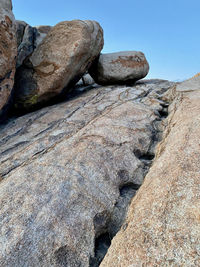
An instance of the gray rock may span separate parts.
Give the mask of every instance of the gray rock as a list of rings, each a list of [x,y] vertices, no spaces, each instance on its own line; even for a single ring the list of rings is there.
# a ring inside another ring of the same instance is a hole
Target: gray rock
[[[93,78],[88,74],[87,74],[83,75],[83,76],[78,82],[76,85],[81,86],[86,86],[95,84],[95,82]]]
[[[15,105],[18,109],[30,109],[38,105],[42,105],[46,102],[67,91],[81,78],[91,65],[94,60],[99,54],[103,46],[103,30],[97,22],[93,21],[85,21],[76,20],[72,21],[61,22],[51,29],[43,41],[34,51],[30,57],[26,61],[21,68],[17,71],[15,91],[16,92]]]
[[[17,68],[21,66],[26,58],[28,58],[42,41],[44,39],[51,28],[51,26],[39,26],[33,27],[27,24],[26,22],[22,21],[18,21],[16,22],[17,26],[17,39],[18,49],[17,64]]]
[[[17,51],[16,28],[15,19],[11,9],[12,7],[11,1],[4,1],[4,0],[0,2],[0,55],[1,53],[0,60],[0,119],[6,111],[6,107],[10,100],[13,87],[15,72],[16,59]]]
[[[34,28],[29,25],[25,26],[25,27],[23,36],[22,41],[18,47],[17,65],[16,66],[17,68],[21,66],[24,60],[33,53],[34,49]]]
[[[0,267],[27,266],[41,266],[45,267],[54,266],[85,267],[97,264],[101,260],[107,245],[106,236],[113,236],[109,229],[119,229],[122,220],[119,215],[119,205],[125,208],[123,197],[129,202],[131,196],[135,194],[133,186],[141,185],[148,164],[145,160],[145,155],[148,155],[156,136],[156,123],[161,120],[158,111],[162,111],[162,95],[173,83],[165,81],[146,81],[132,86],[117,86],[103,87],[89,91],[70,101],[42,109],[11,121],[5,126],[0,129],[0,174],[1,178],[0,187],[0,227],[1,231],[0,240]]]
[[[114,84],[121,84],[132,83],[136,81],[145,77],[148,73],[149,69],[149,65],[143,53],[135,51],[125,51],[123,52],[112,53],[106,54],[101,54],[99,58],[92,66],[89,71],[90,74],[96,82],[96,83],[105,85]]]
[[[12,1],[10,0],[1,0],[0,6],[2,9],[6,9],[7,10],[12,11],[12,7],[13,9],[12,5]]]
[[[16,24],[17,30],[16,34],[17,38],[17,47],[19,47],[23,40],[23,39],[25,28],[27,25],[27,23],[23,21],[16,20]]]

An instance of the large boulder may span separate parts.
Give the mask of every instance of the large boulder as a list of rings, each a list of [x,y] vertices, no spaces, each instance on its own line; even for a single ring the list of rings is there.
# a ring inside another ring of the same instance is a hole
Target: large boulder
[[[82,267],[97,266],[102,258],[110,241],[119,229],[123,221],[128,203],[142,182],[153,156],[152,150],[159,135],[157,131],[161,128],[161,118],[164,106],[161,95],[173,84],[166,81],[147,81],[132,87],[121,86],[113,86],[94,89],[70,101],[42,109],[11,121],[0,130],[0,228],[0,267],[27,266],[57,266]]]
[[[16,59],[17,52],[16,29],[15,20],[12,11],[12,5],[11,1],[7,0],[2,0],[0,3],[0,118],[5,110],[10,98],[13,87],[15,71]]]
[[[95,62],[92,66],[89,71],[90,74],[96,82],[96,83],[105,85],[114,84],[121,84],[132,83],[136,81],[145,77],[148,73],[149,69],[149,65],[146,59],[144,54],[142,52],[132,51],[126,51],[122,52],[104,54],[101,54],[99,58]]]
[[[143,266],[199,266],[200,262],[200,248],[199,244],[200,236],[200,148],[199,144],[200,136],[200,121],[199,117],[200,111],[200,75],[179,85],[171,91],[171,97],[176,96],[169,109],[168,125],[164,133],[164,137],[157,150],[156,159],[145,180],[132,202],[129,211],[127,219],[120,231],[113,240],[110,249],[100,267],[113,267],[130,266],[134,267]]]
[[[103,46],[103,30],[97,22],[93,21],[87,21],[75,20],[73,21],[67,21],[59,23],[49,31],[47,35],[31,55],[17,71],[15,91],[16,91],[15,100],[15,107],[22,109],[28,109],[48,101],[66,91],[81,78],[81,77],[87,70],[95,59],[99,54]]]

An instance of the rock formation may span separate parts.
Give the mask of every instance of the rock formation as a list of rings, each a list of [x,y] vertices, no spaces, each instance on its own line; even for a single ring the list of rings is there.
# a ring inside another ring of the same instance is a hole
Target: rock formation
[[[66,21],[58,24],[50,30],[41,44],[36,48],[32,54],[17,71],[15,91],[15,107],[23,109],[28,109],[34,107],[34,106],[48,101],[66,91],[82,77],[96,57],[98,56],[103,46],[103,33],[102,29],[98,23],[94,21],[85,21],[75,20],[73,21]]]
[[[120,231],[113,240],[110,248],[101,266],[106,267],[130,266],[134,267],[143,266],[199,266],[200,260],[199,240],[200,236],[200,190],[199,186],[200,154],[199,144],[200,136],[200,121],[199,117],[200,111],[200,75],[179,85],[172,90],[170,96],[174,98],[169,110],[168,125],[164,133],[163,139],[157,148],[156,159],[145,179],[143,184],[131,203],[127,219]]]
[[[2,180],[0,184],[0,227],[1,231],[0,266],[4,267],[23,266],[97,266],[103,257],[111,237],[115,235],[123,222],[127,205],[141,184],[151,162],[155,143],[160,138],[159,133],[162,129],[161,118],[166,107],[162,99],[163,93],[173,84],[166,81],[153,80],[139,83],[134,86],[115,86],[95,88],[67,102],[44,108],[40,110],[11,121],[0,128],[0,175]]]
[[[149,65],[143,53],[134,51],[125,51],[123,52],[112,53],[106,54],[101,54],[99,58],[95,62],[89,70],[90,74],[96,82],[96,83],[104,85],[115,84],[119,84],[132,83],[136,81],[145,77],[148,73],[149,69]]]
[[[182,83],[175,83],[163,80],[137,80],[145,77],[149,70],[149,65],[143,53],[133,51],[99,55],[103,46],[103,30],[97,22],[76,20],[61,22],[54,27],[48,26],[39,26],[33,27],[22,21],[15,22],[11,0],[0,0],[0,119],[5,112],[7,116],[0,126],[0,267],[50,267],[107,267],[200,266],[200,205],[200,189],[199,185],[200,157],[199,141],[200,137],[200,74]],[[32,111],[40,109],[22,116],[23,112]],[[8,113],[9,104],[11,108]]]
[[[11,1],[7,0],[1,0],[0,7],[0,118],[5,110],[10,98],[13,87],[14,82],[15,68],[17,51],[16,34],[15,32],[16,30],[15,20],[12,11],[12,6]]]

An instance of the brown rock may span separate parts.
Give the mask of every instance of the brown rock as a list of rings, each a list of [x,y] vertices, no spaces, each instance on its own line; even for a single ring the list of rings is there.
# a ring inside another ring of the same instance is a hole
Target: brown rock
[[[77,82],[80,78],[87,70],[96,57],[98,56],[103,46],[103,32],[99,24],[94,21],[85,21],[75,20],[73,21],[66,21],[58,24],[50,30],[41,44],[36,48],[31,56],[17,72],[15,105],[19,108],[29,108],[47,101],[60,94],[68,90],[71,85]]]
[[[16,29],[15,20],[12,11],[12,6],[11,1],[6,1],[2,0],[0,4],[0,117],[5,110],[5,106],[8,102],[10,98],[13,85],[14,81],[15,69],[17,50],[16,33],[15,34]]]
[[[144,54],[142,52],[134,51],[125,51],[121,52],[104,54],[101,54],[99,58],[95,62],[89,70],[90,74],[96,82],[96,83],[105,85],[112,84],[121,84],[132,83],[136,81],[145,77],[148,73],[149,69],[149,65],[146,59]]]
[[[199,180],[200,160],[200,149],[199,145],[200,135],[200,122],[199,118],[200,110],[200,76],[178,85],[172,92],[175,98],[170,107],[170,115],[168,118],[168,125],[165,131],[163,140],[159,145],[157,149],[156,159],[145,179],[143,184],[133,200],[129,209],[128,217],[120,231],[113,240],[108,252],[100,267],[125,266],[130,266],[134,267],[145,266],[199,266],[200,260],[200,249],[199,245],[200,235],[200,184]]]
[[[52,266],[89,267],[99,263],[107,246],[107,242],[119,229],[126,213],[126,207],[142,182],[150,162],[144,158],[151,150],[156,134],[156,125],[160,119],[158,111],[162,111],[161,100],[162,94],[173,84],[166,81],[157,81],[146,81],[135,86],[114,86],[97,88],[89,91],[70,101],[42,109],[11,121],[7,125],[0,129],[0,176],[2,180],[0,184],[0,267],[42,266],[47,267]]]

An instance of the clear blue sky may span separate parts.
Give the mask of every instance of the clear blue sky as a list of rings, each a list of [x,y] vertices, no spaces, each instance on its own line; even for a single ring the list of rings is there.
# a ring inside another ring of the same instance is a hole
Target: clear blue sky
[[[98,21],[104,30],[104,46],[103,53],[127,50],[138,50],[144,52],[150,64],[150,72],[147,78],[160,78],[172,80],[180,80],[188,78],[200,71],[200,0],[102,0],[100,1],[94,0],[13,0],[14,13],[16,18],[25,21],[33,26],[38,25],[54,25],[59,22],[64,20],[81,19],[89,19]]]

